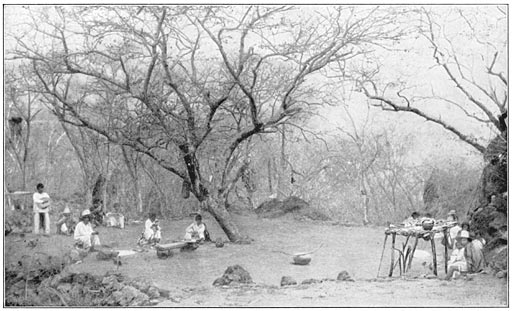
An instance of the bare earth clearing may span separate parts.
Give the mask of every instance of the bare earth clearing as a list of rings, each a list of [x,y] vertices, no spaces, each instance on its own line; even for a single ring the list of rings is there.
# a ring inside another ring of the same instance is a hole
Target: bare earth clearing
[[[193,252],[175,252],[173,257],[168,259],[158,259],[154,250],[125,257],[119,272],[131,277],[143,276],[161,288],[171,290],[171,298],[158,306],[342,306],[507,306],[507,279],[497,279],[491,275],[478,275],[471,281],[458,280],[450,282],[435,279],[413,278],[426,272],[420,262],[415,262],[407,278],[375,279],[378,268],[383,239],[383,228],[346,227],[319,222],[301,222],[291,219],[259,219],[254,216],[236,216],[238,223],[255,241],[249,245],[235,245],[227,243],[222,249],[208,243]],[[38,245],[32,250],[25,245],[33,236],[29,234],[24,238],[9,236],[5,238],[5,263],[15,262],[25,253],[39,251],[54,255],[65,252],[72,248],[72,238],[60,236],[40,237]],[[142,229],[141,225],[129,225],[125,230],[99,227],[102,242],[121,250],[133,249]],[[238,263],[250,273],[255,284],[225,288],[217,288],[211,285],[215,279],[221,276],[227,267]],[[93,253],[85,258],[83,263],[72,265],[72,271],[101,274],[118,269],[111,261],[98,261]],[[308,278],[322,279],[327,278],[336,279],[337,273],[346,269],[356,282],[327,282],[283,288],[279,286],[281,277],[285,275],[292,277],[299,283]],[[163,221],[162,226],[164,242],[181,239],[185,228],[192,220]],[[281,250],[290,253],[313,250],[321,243],[325,245],[314,256],[309,266],[299,266],[291,264],[291,258],[277,251]],[[206,218],[213,239],[225,236],[213,220]],[[389,248],[382,265],[381,275],[386,275],[389,268]],[[440,276],[444,275],[441,251],[438,247]],[[428,242],[420,242],[418,249],[429,250]]]

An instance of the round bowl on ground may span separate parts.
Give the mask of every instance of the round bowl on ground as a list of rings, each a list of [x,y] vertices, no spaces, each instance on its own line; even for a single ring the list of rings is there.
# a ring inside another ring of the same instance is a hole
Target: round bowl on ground
[[[293,263],[297,265],[307,265],[311,262],[311,258],[312,259],[310,255],[304,255],[298,254],[293,257]]]

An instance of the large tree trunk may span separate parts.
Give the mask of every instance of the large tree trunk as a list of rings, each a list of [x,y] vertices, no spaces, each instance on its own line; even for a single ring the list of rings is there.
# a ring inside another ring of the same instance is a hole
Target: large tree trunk
[[[233,219],[231,215],[226,208],[226,201],[213,198],[212,199],[209,195],[206,200],[208,212],[213,216],[227,236],[230,241],[236,243],[247,243],[248,239],[243,237],[240,233],[238,228]]]
[[[179,147],[183,154],[183,159],[186,165],[189,180],[185,180],[190,186],[190,190],[200,202],[202,206],[206,206],[206,208],[215,219],[216,220],[231,242],[240,243],[244,243],[247,239],[244,240],[227,208],[228,199],[228,193],[227,186],[221,193],[218,188],[211,192],[204,186],[200,171],[200,166],[195,153],[195,149],[189,145],[183,144]]]

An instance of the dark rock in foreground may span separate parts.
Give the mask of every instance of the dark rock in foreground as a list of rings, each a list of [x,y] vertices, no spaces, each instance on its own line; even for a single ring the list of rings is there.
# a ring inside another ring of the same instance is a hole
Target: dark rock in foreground
[[[293,277],[287,276],[283,276],[280,283],[281,286],[286,286],[297,285],[297,281],[292,278]]]
[[[354,281],[350,276],[347,271],[343,271],[339,273],[337,277],[337,281],[345,281],[354,282]]]
[[[233,266],[229,266],[224,273],[222,277],[216,279],[213,283],[214,286],[220,286],[229,285],[233,283],[240,283],[244,284],[253,283],[252,278],[248,272],[244,268],[239,265],[235,265]]]

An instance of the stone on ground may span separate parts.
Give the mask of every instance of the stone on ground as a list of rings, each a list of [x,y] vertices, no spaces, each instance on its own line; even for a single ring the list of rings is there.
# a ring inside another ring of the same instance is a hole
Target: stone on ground
[[[293,277],[287,276],[283,276],[281,280],[280,284],[282,287],[285,286],[297,285],[297,281],[292,278]]]
[[[235,265],[233,266],[229,266],[224,273],[223,276],[215,280],[213,284],[215,286],[219,286],[230,285],[233,283],[241,283],[246,284],[253,283],[252,278],[248,272],[244,268],[239,265]]]

